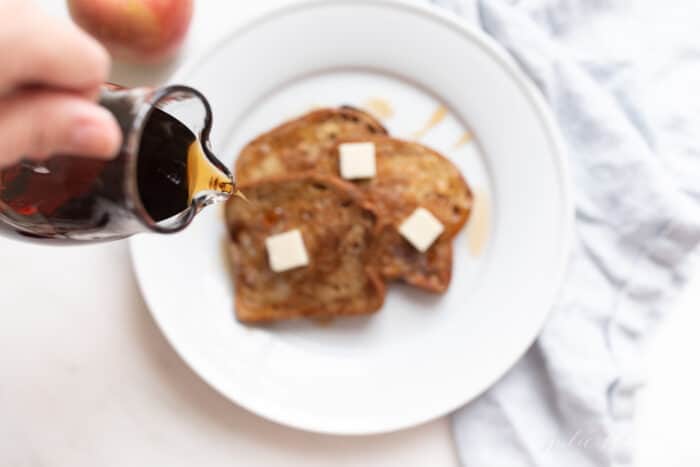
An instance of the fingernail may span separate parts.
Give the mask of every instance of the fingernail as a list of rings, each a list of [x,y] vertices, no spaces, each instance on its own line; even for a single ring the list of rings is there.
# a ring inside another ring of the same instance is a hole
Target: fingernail
[[[80,153],[88,153],[97,156],[102,156],[108,149],[108,143],[104,136],[104,127],[90,123],[82,123],[72,130],[71,141],[71,146]]]
[[[78,124],[72,129],[71,140],[71,144],[75,150],[81,154],[87,154],[99,157],[110,158],[116,155],[119,148],[120,140],[121,136],[118,129],[114,123],[110,122],[98,122],[90,121]]]

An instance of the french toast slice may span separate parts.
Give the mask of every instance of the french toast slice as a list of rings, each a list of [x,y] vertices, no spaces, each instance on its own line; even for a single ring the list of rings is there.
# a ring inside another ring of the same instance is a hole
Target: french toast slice
[[[238,157],[235,168],[237,183],[250,182],[268,177],[312,170],[321,173],[330,173],[329,166],[332,162],[327,156],[339,138],[358,138],[388,134],[379,121],[367,113],[349,106],[343,106],[336,108],[325,108],[316,110],[281,125],[259,136],[244,147]]]
[[[450,284],[452,265],[452,240],[468,219],[473,201],[471,190],[458,169],[446,158],[437,152],[421,144],[388,137],[361,138],[361,142],[374,142],[376,158],[376,177],[355,182],[375,207],[378,215],[384,226],[378,240],[378,254],[374,256],[379,262],[379,269],[386,279],[397,279],[432,292],[444,292]],[[424,253],[418,251],[398,233],[398,227],[419,206],[430,211],[444,226],[444,231],[431,247]],[[337,174],[338,154],[336,146],[330,155],[335,165],[330,169]],[[338,143],[349,142],[354,140],[345,140]]]
[[[248,200],[233,199],[226,205],[226,222],[230,238],[230,253],[235,285],[235,307],[238,320],[251,323],[272,321],[303,317],[325,319],[343,315],[355,315],[368,314],[378,310],[384,302],[385,284],[370,258],[378,226],[376,213],[359,190],[353,185],[331,176],[304,174],[292,174],[238,185]],[[273,272],[269,265],[265,243],[266,237],[299,228],[309,259],[308,265],[281,272]]]

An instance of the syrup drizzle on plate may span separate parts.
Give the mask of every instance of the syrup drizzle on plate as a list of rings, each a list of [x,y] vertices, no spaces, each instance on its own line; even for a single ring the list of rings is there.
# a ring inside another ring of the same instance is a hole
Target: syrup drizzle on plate
[[[470,254],[474,257],[480,256],[483,252],[488,241],[490,231],[491,213],[491,204],[487,193],[481,188],[474,189],[474,200],[471,214],[468,223],[466,232],[467,234],[468,247]]]
[[[417,139],[421,139],[426,134],[433,128],[443,121],[446,117],[448,113],[448,109],[444,106],[440,105],[436,109],[422,128],[412,134],[413,138]]]

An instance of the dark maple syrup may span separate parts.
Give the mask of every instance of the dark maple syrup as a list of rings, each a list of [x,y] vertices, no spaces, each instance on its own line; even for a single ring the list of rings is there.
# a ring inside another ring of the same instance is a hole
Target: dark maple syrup
[[[146,125],[142,137],[137,168],[138,186],[139,194],[144,207],[151,217],[156,221],[161,221],[181,213],[190,207],[195,196],[205,191],[213,191],[229,194],[233,192],[233,182],[209,161],[199,140],[193,132],[179,121],[156,109]]]

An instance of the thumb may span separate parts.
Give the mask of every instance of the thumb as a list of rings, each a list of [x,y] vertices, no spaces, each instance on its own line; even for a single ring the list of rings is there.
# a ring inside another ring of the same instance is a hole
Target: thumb
[[[15,93],[0,100],[0,165],[11,164],[25,157],[33,159],[44,159],[55,154],[90,156],[98,158],[111,158],[118,151],[122,136],[121,131],[112,115],[105,109],[82,97],[67,93],[34,90]]]

